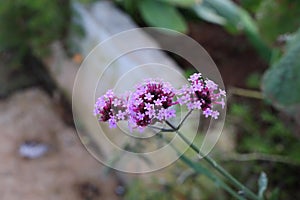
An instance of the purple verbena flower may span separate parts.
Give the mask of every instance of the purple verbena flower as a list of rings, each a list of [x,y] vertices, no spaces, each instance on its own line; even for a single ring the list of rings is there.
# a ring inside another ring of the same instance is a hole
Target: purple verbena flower
[[[127,119],[127,100],[125,97],[121,98],[115,96],[112,90],[108,90],[104,95],[98,98],[95,104],[94,111],[94,115],[97,116],[98,120],[104,122],[108,121],[109,123],[110,128],[115,128],[118,121]]]
[[[154,100],[155,105],[160,106],[162,106],[162,100],[160,99],[156,99],[158,100]]]
[[[223,90],[218,88],[218,85],[211,80],[202,77],[201,73],[195,73],[188,78],[190,85],[185,85],[180,89],[176,93],[178,100],[179,105],[186,105],[189,110],[197,109],[202,110],[205,117],[209,117],[210,116],[217,120],[219,112],[213,110],[214,106],[218,104],[222,105],[222,110],[225,106],[225,100],[226,92]]]
[[[180,89],[176,91],[175,90],[170,83],[161,80],[149,79],[145,80],[142,84],[137,85],[136,89],[133,93],[129,92],[125,93],[122,97],[117,97],[112,90],[108,90],[103,96],[99,97],[95,104],[94,114],[96,115],[99,121],[106,122],[108,121],[110,128],[116,127],[118,121],[124,120],[128,120],[130,129],[135,128],[142,129],[157,122],[163,122],[168,119],[176,117],[176,110],[171,106],[178,104],[187,106],[188,110],[193,110],[195,109],[202,110],[202,114],[206,117],[210,117],[217,119],[220,114],[219,111],[215,110],[215,106],[219,104],[224,110],[225,102],[226,92],[218,87],[218,85],[211,80],[202,77],[201,73],[196,73],[188,78],[190,85],[185,85]],[[176,96],[176,101],[174,100]]]
[[[175,111],[170,107],[178,103],[174,99],[175,93],[173,88],[170,83],[161,81],[162,80],[146,79],[143,83],[136,86],[136,90],[132,94],[128,104],[129,122],[133,128],[143,128],[147,126],[156,122],[162,122],[162,121],[170,118],[175,117]]]

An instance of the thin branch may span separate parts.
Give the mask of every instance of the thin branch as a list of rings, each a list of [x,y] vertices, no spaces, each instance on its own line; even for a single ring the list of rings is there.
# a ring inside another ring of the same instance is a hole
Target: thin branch
[[[185,121],[191,113],[193,110],[190,110],[185,116],[183,119],[179,124],[176,129],[177,130],[179,130]]]
[[[162,132],[174,132],[180,129],[183,124],[188,117],[191,113],[193,110],[190,110],[181,121],[178,126],[171,129],[166,129],[159,127],[150,125],[147,127],[154,129],[160,130]]]
[[[231,88],[230,88],[228,92],[229,94],[241,96],[251,98],[259,99],[263,99],[263,96],[261,92],[254,90],[245,89],[241,88],[233,87]]]
[[[160,132],[174,132],[174,130],[172,129],[165,129],[160,127],[149,125],[148,126],[148,127],[153,129],[160,130]]]
[[[244,154],[233,153],[229,154],[226,154],[226,156],[222,156],[220,159],[220,160],[227,161],[231,160],[243,162],[252,161],[257,161],[257,160],[273,162],[278,162],[292,165],[296,165],[299,166],[300,164],[300,163],[296,161],[285,156],[279,155],[270,154],[258,153],[250,153]]]

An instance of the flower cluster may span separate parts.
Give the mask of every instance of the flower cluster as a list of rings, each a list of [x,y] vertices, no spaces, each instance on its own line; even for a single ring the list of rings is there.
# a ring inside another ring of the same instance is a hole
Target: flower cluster
[[[117,97],[112,90],[108,90],[106,94],[98,98],[98,99],[95,105],[94,113],[98,118],[98,120],[104,122],[108,121],[111,128],[116,127],[116,123],[121,120],[128,120],[130,127],[143,129],[145,127],[153,124],[157,122],[162,122],[171,118],[176,117],[176,112],[173,106],[177,104],[186,105],[189,110],[197,109],[202,110],[203,115],[207,117],[211,116],[212,118],[217,119],[219,115],[219,111],[215,110],[215,105],[220,104],[224,109],[225,103],[225,98],[226,94],[224,90],[220,89],[217,84],[210,80],[202,77],[201,73],[196,73],[188,78],[190,85],[184,85],[180,90],[175,90],[170,83],[161,80],[147,79],[141,84],[137,85],[135,91],[122,97]]]
[[[118,97],[114,94],[112,90],[108,90],[105,95],[102,96],[98,98],[95,104],[94,111],[94,115],[98,116],[98,120],[104,122],[108,121],[109,123],[110,128],[114,128],[116,127],[116,123],[121,120],[126,120],[128,117],[127,108],[126,103],[127,105],[127,99],[126,97],[122,98]]]
[[[211,116],[215,119],[217,119],[219,115],[219,111],[213,110],[214,105],[218,104],[222,105],[222,110],[225,106],[225,100],[226,92],[218,87],[218,85],[212,81],[208,79],[204,79],[200,73],[192,74],[188,80],[190,84],[184,86],[179,90],[175,93],[178,97],[178,103],[181,105],[186,105],[189,110],[197,109],[202,110],[205,117]]]
[[[142,128],[148,125],[153,124],[156,122],[161,122],[168,119],[176,116],[175,111],[176,110],[169,108],[177,103],[173,100],[175,95],[174,90],[170,83],[159,80],[148,79],[142,85],[137,85],[136,90],[132,95],[128,105],[129,121],[132,126]]]

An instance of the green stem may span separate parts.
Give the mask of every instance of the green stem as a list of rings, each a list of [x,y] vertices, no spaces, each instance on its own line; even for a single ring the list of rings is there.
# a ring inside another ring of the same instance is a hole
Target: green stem
[[[227,184],[218,177],[214,175],[207,169],[202,166],[198,163],[195,163],[193,162],[188,158],[184,155],[180,153],[178,149],[169,141],[160,134],[160,137],[168,144],[173,148],[180,157],[181,160],[190,167],[195,170],[196,173],[204,174],[206,176],[214,182],[216,183],[234,197],[239,200],[246,200],[245,198],[240,195],[235,191]]]
[[[226,178],[235,186],[245,193],[245,195],[254,200],[259,200],[259,199],[256,194],[255,194],[245,186],[236,179],[224,169],[224,168],[217,164],[218,163],[209,156],[210,155],[205,155],[192,143],[180,132],[178,131],[174,125],[167,121],[166,122],[171,128],[175,130],[175,131],[184,142],[186,143],[198,154],[215,169]]]
[[[212,175],[207,175],[208,174],[208,170],[201,166],[201,172],[202,171],[206,171],[206,175],[206,176],[216,183],[230,194],[234,197],[239,200],[246,200],[245,198],[240,195],[229,186],[223,181],[215,176]],[[199,168],[200,167],[199,165],[195,166],[186,156],[182,155],[181,155],[180,159],[189,166],[192,167],[197,173],[197,168]]]

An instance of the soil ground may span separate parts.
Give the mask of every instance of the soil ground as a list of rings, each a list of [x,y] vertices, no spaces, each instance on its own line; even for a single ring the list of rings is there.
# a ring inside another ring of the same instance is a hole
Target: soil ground
[[[0,118],[0,130],[1,134],[0,147],[0,155],[1,159],[0,172],[0,199],[5,200],[30,199],[33,200],[48,199],[81,200],[106,199],[116,200],[120,198],[114,193],[119,184],[118,179],[113,175],[104,173],[104,166],[98,163],[85,149],[80,142],[73,127],[67,126],[58,114],[57,107],[45,92],[37,88],[31,88],[23,91],[20,91],[1,101],[0,106],[1,113]],[[47,153],[39,157],[32,159],[21,156],[19,152],[20,146],[25,142],[36,142],[47,145],[50,149]]]

